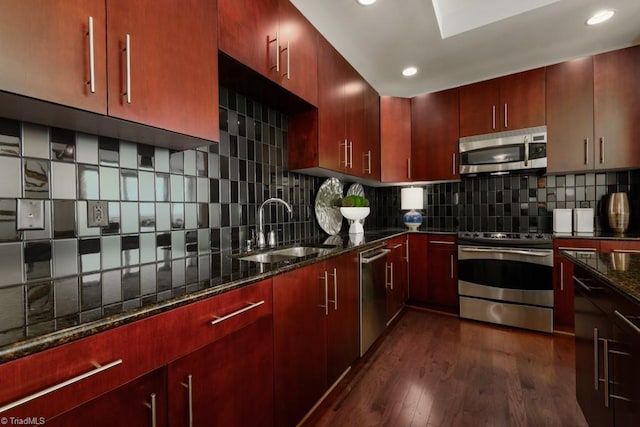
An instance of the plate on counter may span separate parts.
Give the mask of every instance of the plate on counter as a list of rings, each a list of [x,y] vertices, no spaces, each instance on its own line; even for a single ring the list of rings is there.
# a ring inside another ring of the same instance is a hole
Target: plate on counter
[[[315,202],[315,210],[316,218],[321,228],[329,235],[336,235],[340,232],[342,225],[342,215],[337,204],[343,193],[343,184],[338,178],[329,178],[323,182],[318,191]]]

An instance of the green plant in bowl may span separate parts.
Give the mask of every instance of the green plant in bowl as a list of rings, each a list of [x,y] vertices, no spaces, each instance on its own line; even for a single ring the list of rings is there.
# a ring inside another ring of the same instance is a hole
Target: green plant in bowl
[[[342,198],[338,200],[338,206],[343,207],[369,207],[369,200],[364,197],[357,195],[349,195]]]

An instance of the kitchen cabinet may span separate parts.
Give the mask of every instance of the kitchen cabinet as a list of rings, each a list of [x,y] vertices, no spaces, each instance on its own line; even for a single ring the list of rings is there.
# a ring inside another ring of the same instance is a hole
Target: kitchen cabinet
[[[640,375],[636,366],[640,360],[640,327],[637,321],[640,314],[640,307],[636,302],[617,292],[599,277],[580,266],[575,266],[575,288],[576,394],[578,402],[589,425],[606,426],[620,426],[635,425],[640,413],[638,402],[640,395]]]
[[[427,270],[429,273],[427,282],[427,302],[439,308],[457,313],[459,310],[459,302],[457,278],[457,248],[455,235],[434,235],[429,235],[428,242],[428,259]]]
[[[382,160],[381,153],[381,103],[379,94],[371,85],[365,82],[365,133],[366,133],[363,150],[363,172],[362,176],[366,178],[381,181],[381,164]]]
[[[574,291],[573,284],[574,264],[559,253],[562,251],[571,251],[594,252],[599,251],[601,242],[597,240],[581,239],[554,239],[553,243],[554,247],[553,278],[554,300],[554,330],[572,333],[574,332],[574,319],[575,315],[574,302]]]
[[[428,299],[428,290],[427,285],[428,275],[432,273],[428,269],[428,234],[409,233],[408,237],[409,253],[409,260],[408,301],[414,303],[425,303]]]
[[[640,145],[636,142],[640,136],[640,99],[637,94],[640,93],[640,82],[638,78],[640,71],[640,47],[636,46],[594,56],[594,133],[596,140],[596,148],[595,169],[604,169],[631,168],[640,166]]]
[[[407,290],[408,262],[407,264],[407,236],[401,236],[388,241],[386,247],[391,251],[388,256],[388,261],[386,267],[387,307],[387,322],[390,323],[400,312],[403,308],[406,300]]]
[[[591,170],[594,168],[595,150],[593,134],[594,130],[594,90],[593,57],[585,57],[547,67],[546,77],[547,155],[547,173],[553,173]]]
[[[395,182],[412,181],[411,166],[411,99],[405,98],[386,96],[380,97],[380,139],[381,151],[385,154],[381,161],[381,182]]]
[[[86,426],[109,427],[119,425],[124,425],[138,427],[155,426],[159,427],[167,426],[167,411],[166,368],[160,368],[112,391],[59,416],[52,419],[44,419],[47,425],[64,427],[73,426]]]
[[[96,1],[44,2],[30,1],[12,1],[2,7],[0,41],[5,49],[0,65],[0,89],[5,91],[115,118],[209,140],[219,140],[218,112],[216,3],[202,0],[177,3],[168,0],[131,2],[123,0]],[[103,126],[99,116],[81,116],[73,110],[66,111],[69,117],[55,117],[63,113],[47,114],[49,106],[39,105],[18,118],[26,120],[60,121],[67,123],[90,121],[96,132],[118,132],[102,129],[106,127],[117,128],[121,124],[105,121]],[[142,127],[133,135],[146,133]],[[132,131],[127,127],[128,137]]]
[[[545,68],[539,68],[531,70],[460,87],[460,137],[471,136],[545,125]]]
[[[357,254],[348,254],[274,277],[274,325],[275,425],[296,425],[321,397],[330,385],[338,379],[359,356],[359,308],[357,272]]]
[[[273,81],[312,104],[316,105],[318,92],[317,81],[317,31],[289,0],[219,0],[218,10],[219,20],[219,47],[221,51],[243,64]]]
[[[457,88],[443,91],[421,95],[411,99],[411,149],[412,167],[411,176],[414,181],[434,181],[459,179],[458,151],[459,129],[459,92]]]
[[[233,426],[253,425],[268,426],[273,425],[274,398],[273,393],[273,331],[272,316],[265,316],[252,323],[168,365],[168,384],[170,408],[169,413],[169,425],[174,426],[206,425]]]
[[[640,240],[614,240],[600,240],[600,251],[604,253],[640,253]]]

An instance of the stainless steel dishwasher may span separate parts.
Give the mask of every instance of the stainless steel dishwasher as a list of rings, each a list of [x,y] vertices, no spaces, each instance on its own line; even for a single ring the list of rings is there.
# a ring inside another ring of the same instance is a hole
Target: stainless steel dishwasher
[[[387,315],[386,274],[387,256],[390,250],[385,248],[384,244],[365,251],[361,252],[359,256],[360,270],[360,356],[364,355],[374,342],[382,333],[386,326]]]

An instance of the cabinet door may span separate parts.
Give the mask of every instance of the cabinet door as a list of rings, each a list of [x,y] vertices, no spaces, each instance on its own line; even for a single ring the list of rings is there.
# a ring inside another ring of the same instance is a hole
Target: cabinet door
[[[387,322],[391,321],[403,308],[406,297],[405,290],[407,273],[406,252],[406,237],[394,239],[387,244],[387,248],[391,250],[388,256],[387,271]]]
[[[606,253],[640,253],[640,241],[636,240],[601,240],[599,243],[601,252]]]
[[[640,335],[638,317],[640,313],[640,307],[636,306],[630,309],[619,308],[618,314],[614,313],[613,324],[613,339],[611,343],[610,367],[612,378],[612,384],[610,394],[610,402],[614,408],[614,426],[628,426],[635,425],[640,417],[640,378],[640,369],[637,368],[640,361]]]
[[[593,56],[562,63],[547,67],[546,76],[546,97],[548,142],[547,147],[547,173],[580,171],[593,169],[594,164],[593,123]]]
[[[285,88],[312,104],[316,105],[318,100],[317,69],[318,64],[317,33],[315,29],[289,0],[279,0],[279,35],[281,39],[281,46],[280,69],[278,81]]]
[[[429,237],[428,256],[428,263],[427,268],[430,273],[428,277],[428,289],[427,302],[443,309],[458,312],[459,308],[459,300],[457,282],[457,251],[455,241],[455,236],[444,236],[434,235]]]
[[[412,98],[411,103],[411,141],[412,179],[418,181],[430,181],[459,179],[458,149],[459,131],[459,94],[457,88],[423,95]]]
[[[574,264],[559,253],[563,250],[574,251],[596,252],[600,247],[600,242],[594,240],[578,239],[554,239],[554,258],[553,277],[554,299],[554,329],[561,331],[570,332],[574,332],[574,319],[575,315],[574,304],[574,284],[573,280],[574,268]]]
[[[278,53],[275,40],[278,29],[278,0],[218,0],[219,44],[220,50],[248,67],[270,78],[277,79],[278,75],[275,69]],[[282,37],[277,42],[281,49]]]
[[[498,79],[490,80],[459,87],[460,107],[460,137],[486,134],[500,130],[499,124],[500,120],[500,84]]]
[[[345,172],[352,175],[363,176],[363,155],[366,144],[365,111],[365,81],[352,66],[343,59],[342,62],[346,78],[344,85],[345,119],[346,133],[346,137],[349,142],[348,157],[348,164]]]
[[[596,150],[595,169],[603,169],[636,167],[640,165],[640,145],[638,141],[640,134],[640,81],[640,47],[633,47],[594,56],[594,106]]]
[[[358,271],[358,255],[354,253],[335,258],[327,261],[325,269],[328,279],[329,308],[327,319],[327,384],[332,385],[359,356],[359,294]]]
[[[427,277],[431,272],[428,268],[428,236],[425,234],[409,234],[408,242],[409,246],[409,272],[408,295],[409,300],[415,302],[425,302],[428,300]]]
[[[545,125],[545,71],[544,67],[524,72],[513,74],[500,78],[500,100],[499,115],[500,119],[496,130],[504,131],[514,129],[519,129]]]
[[[325,286],[323,264],[317,264],[274,277],[273,284],[274,316],[274,358],[275,424],[288,426],[297,424],[325,392],[327,384],[326,317],[329,309],[328,302],[328,290]]]
[[[318,166],[337,171],[344,171],[348,156],[348,146],[346,137],[344,92],[345,70],[342,57],[323,37],[319,37],[318,66],[319,64],[318,81]]]
[[[384,96],[380,98],[380,137],[381,151],[385,154],[381,162],[381,182],[396,182],[409,181],[412,179],[411,168],[411,100],[407,98]]]
[[[166,369],[162,368],[152,372],[59,416],[52,419],[46,419],[46,425],[65,427],[74,426],[84,426],[109,427],[123,425],[138,427],[157,426],[167,426],[167,408]]]
[[[2,48],[0,59],[0,89],[7,91],[106,115],[107,109],[106,56],[105,44],[106,30],[105,5],[103,0],[73,0],[65,1],[10,0],[2,2],[2,11],[0,15],[0,44]],[[91,76],[90,40],[88,30],[90,17],[93,19],[93,49],[94,93],[89,84]]]
[[[108,100],[108,113],[112,116],[209,140],[219,140],[218,107],[216,1],[192,0],[177,2],[170,0],[144,0],[132,2],[125,0],[107,0]],[[130,50],[125,49],[128,35]]]
[[[207,425],[218,426],[273,425],[273,341],[272,316],[267,316],[201,349],[170,364],[168,375],[168,383],[170,407],[169,412],[169,425],[174,426]]]
[[[380,96],[370,84],[365,84],[365,116],[366,129],[365,146],[363,149],[363,165],[362,167],[363,177],[376,180],[381,180],[381,113]]]

